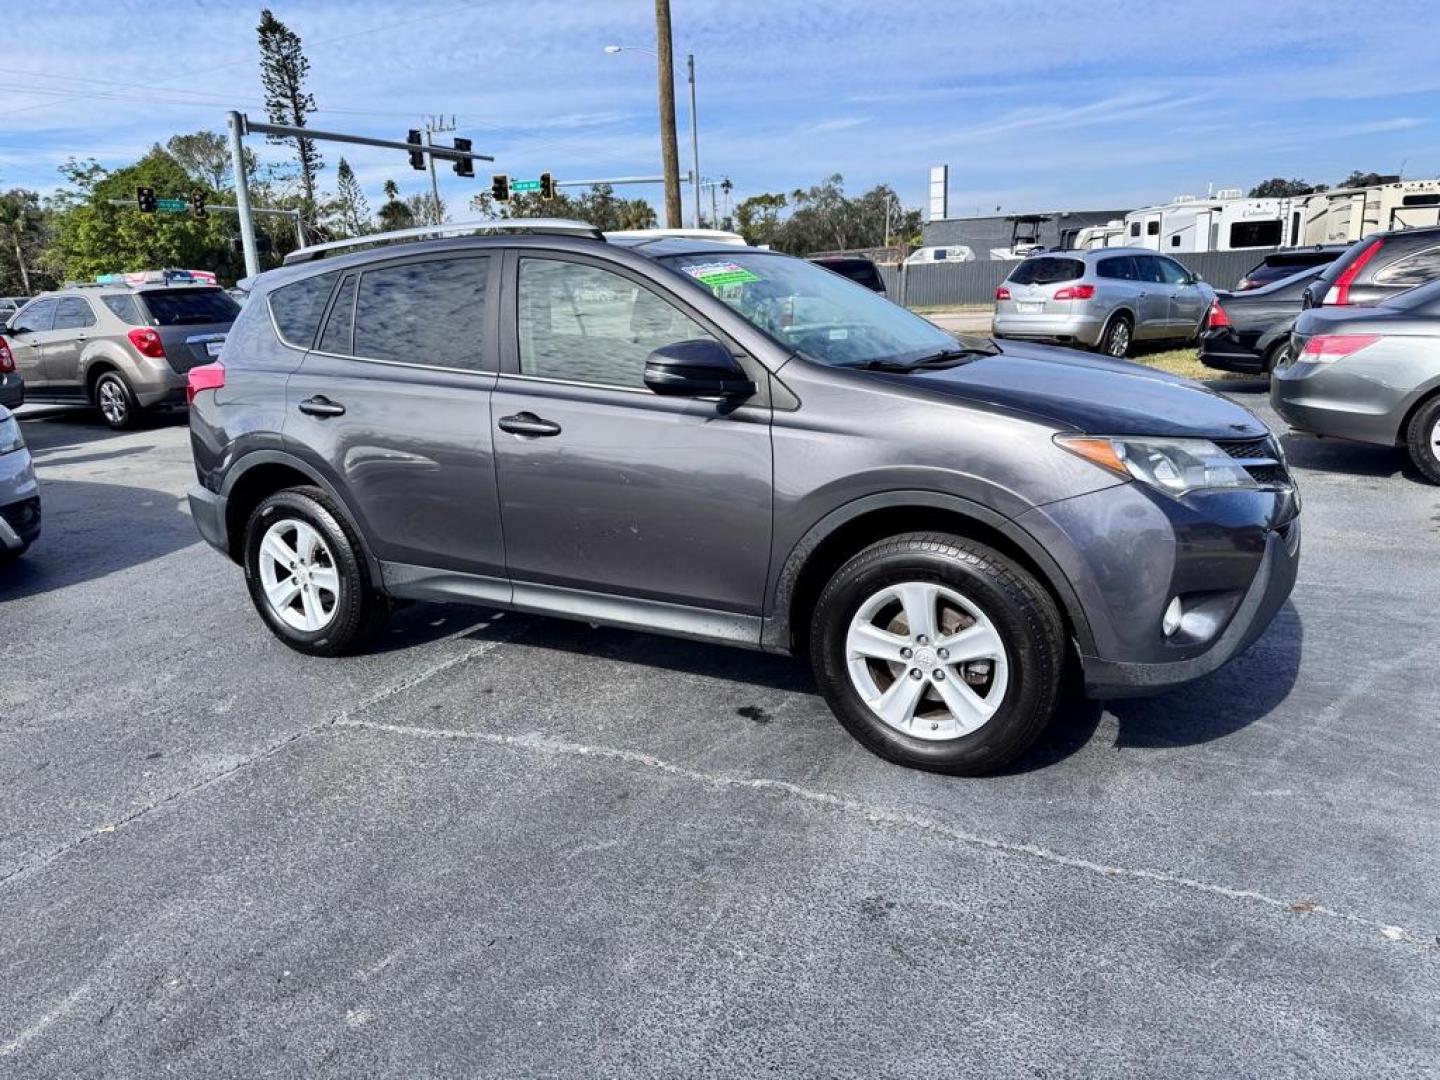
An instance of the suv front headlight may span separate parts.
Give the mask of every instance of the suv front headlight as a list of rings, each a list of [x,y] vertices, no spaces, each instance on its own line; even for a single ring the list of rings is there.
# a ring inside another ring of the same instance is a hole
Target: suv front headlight
[[[18,422],[12,414],[0,419],[0,455],[23,448],[25,444]]]
[[[1057,445],[1102,467],[1142,482],[1176,497],[1196,490],[1221,488],[1254,490],[1260,486],[1250,474],[1211,440],[1187,438],[1105,437],[1059,435],[1054,438]]]

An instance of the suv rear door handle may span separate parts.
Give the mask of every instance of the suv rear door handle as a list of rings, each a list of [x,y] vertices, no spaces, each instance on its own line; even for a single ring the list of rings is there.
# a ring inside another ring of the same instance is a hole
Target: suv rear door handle
[[[497,426],[503,431],[519,435],[540,436],[553,436],[561,433],[561,426],[557,423],[543,419],[528,411],[500,418]]]
[[[322,418],[339,416],[344,414],[346,410],[344,406],[329,399],[322,395],[318,395],[302,401],[298,406],[300,412]]]

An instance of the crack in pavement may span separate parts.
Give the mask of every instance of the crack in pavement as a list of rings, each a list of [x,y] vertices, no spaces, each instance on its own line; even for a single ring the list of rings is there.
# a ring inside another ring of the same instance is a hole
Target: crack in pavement
[[[20,865],[0,877],[0,887],[19,882],[47,868],[65,856],[89,843],[118,831],[162,808],[206,789],[251,766],[271,757],[298,741],[337,724],[350,724],[352,716],[450,669],[477,658],[510,641],[513,637],[500,637],[486,640],[458,655],[450,657],[383,688],[329,718],[300,729],[265,746],[235,763],[137,808],[131,813],[68,841],[38,859]],[[474,624],[441,640],[452,640],[493,625],[493,620]]]
[[[895,810],[783,780],[707,772],[682,766],[638,751],[577,743],[536,733],[522,735],[421,727],[345,718],[331,725],[424,739],[470,741],[553,756],[600,758],[648,768],[674,777],[720,789],[745,789],[787,796],[861,818],[869,823],[908,827],[944,837],[952,841],[1004,855],[1017,856],[1102,877],[1144,882],[1192,891],[1229,900],[1259,904],[1287,914],[1322,916],[1378,933],[1388,941],[1401,942],[1427,950],[1440,949],[1440,935],[1393,925],[1307,901],[1287,901],[1253,890],[1225,886],[1161,870],[1111,865],[1058,852],[1034,843],[1011,841],[979,835],[930,817]]]

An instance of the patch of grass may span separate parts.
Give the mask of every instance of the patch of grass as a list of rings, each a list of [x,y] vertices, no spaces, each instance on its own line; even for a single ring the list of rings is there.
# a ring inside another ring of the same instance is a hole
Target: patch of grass
[[[1192,347],[1145,351],[1137,349],[1129,359],[1137,363],[1154,367],[1185,378],[1202,381],[1225,378],[1253,380],[1254,376],[1238,375],[1224,372],[1204,366],[1198,358],[1196,349]]]
[[[918,314],[927,315],[969,314],[994,311],[994,303],[974,303],[972,304],[938,305],[921,305],[908,307],[910,310]]]

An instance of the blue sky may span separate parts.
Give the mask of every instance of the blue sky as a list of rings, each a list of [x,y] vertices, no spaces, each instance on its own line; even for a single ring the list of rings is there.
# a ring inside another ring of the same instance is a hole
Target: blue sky
[[[839,171],[852,191],[889,181],[908,205],[923,206],[929,165],[950,164],[952,214],[1138,205],[1282,175],[1332,183],[1354,168],[1440,177],[1440,5],[1424,2],[1171,3],[852,0],[673,0],[676,56],[697,55],[702,172],[733,178],[737,196],[804,186]],[[659,171],[654,59],[643,53],[604,54],[604,44],[653,45],[651,0],[386,0],[277,0],[273,10],[305,40],[318,112],[312,125],[400,138],[426,114],[457,114],[460,132],[513,176],[611,176]],[[0,187],[55,188],[58,163],[73,154],[121,166],[173,133],[222,126],[227,107],[262,116],[254,29],[260,7],[226,0],[31,0],[21,17],[6,19],[5,65],[0,71]],[[429,183],[393,152],[345,147],[374,207],[387,177],[416,193]],[[442,193],[455,211],[486,183],[441,171]],[[341,147],[326,146],[322,184],[330,188]],[[688,163],[688,117],[680,83],[682,162]],[[284,152],[254,139],[262,158]]]

